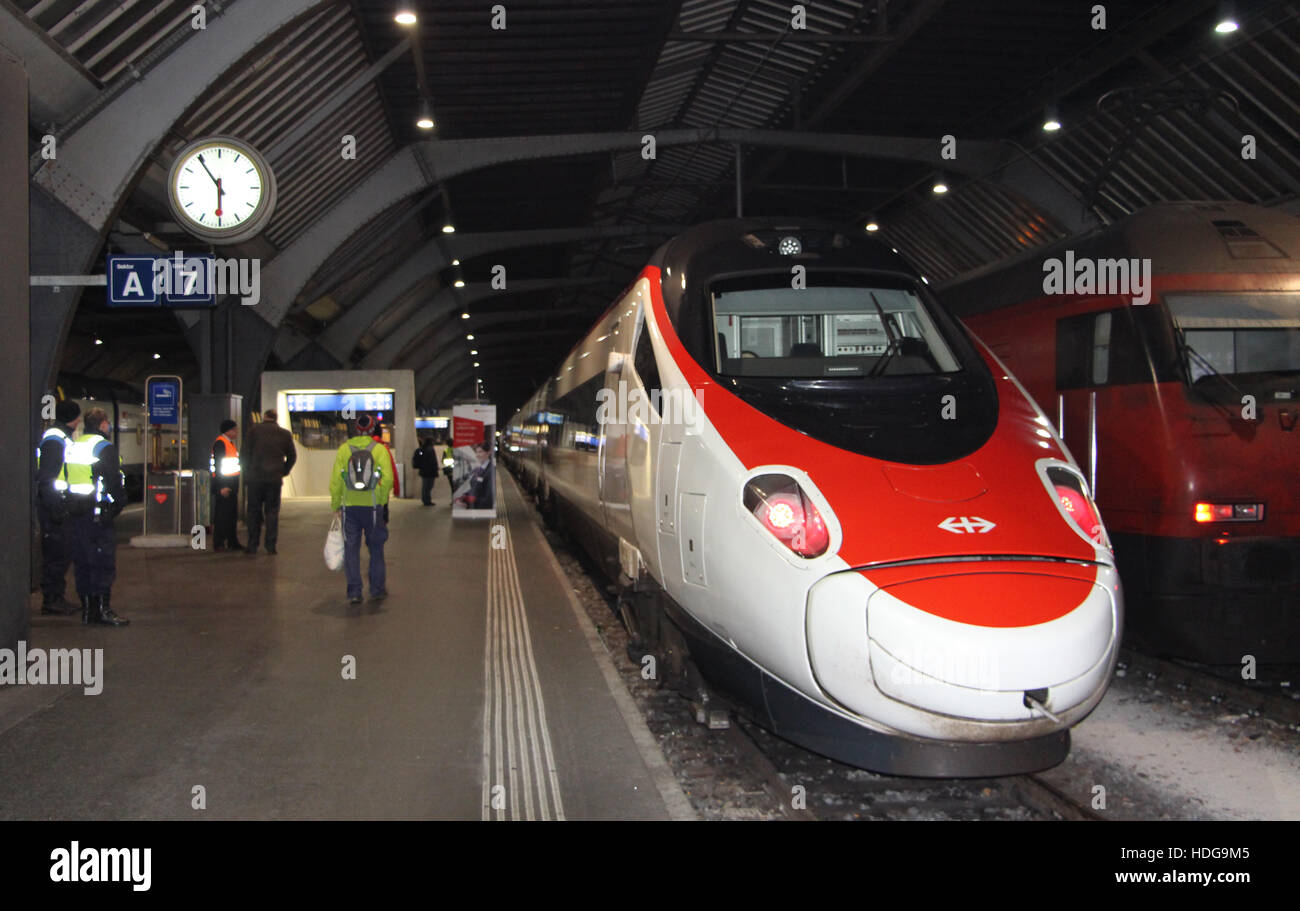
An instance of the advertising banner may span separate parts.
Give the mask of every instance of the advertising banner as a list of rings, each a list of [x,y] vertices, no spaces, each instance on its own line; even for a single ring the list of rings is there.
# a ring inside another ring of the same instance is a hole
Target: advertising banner
[[[454,406],[452,436],[454,463],[452,475],[453,494],[453,518],[494,518],[496,513],[495,432],[496,409],[494,405],[467,404]]]

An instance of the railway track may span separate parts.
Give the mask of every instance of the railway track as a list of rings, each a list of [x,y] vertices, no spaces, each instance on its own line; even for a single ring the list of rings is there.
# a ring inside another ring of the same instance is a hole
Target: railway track
[[[1118,672],[1123,675],[1134,675],[1152,684],[1171,688],[1174,692],[1200,698],[1215,705],[1225,714],[1243,714],[1255,718],[1262,717],[1300,731],[1300,668],[1262,668],[1264,679],[1251,682],[1241,679],[1239,667],[1209,667],[1151,656],[1123,647]]]

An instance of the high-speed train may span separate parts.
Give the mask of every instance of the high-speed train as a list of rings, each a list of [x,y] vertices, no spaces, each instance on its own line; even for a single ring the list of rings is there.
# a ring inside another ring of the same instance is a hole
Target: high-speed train
[[[564,522],[624,587],[623,616],[633,638],[679,686],[714,694],[778,735],[825,755],[886,774],[958,777],[1018,773],[1053,766],[1069,752],[1069,730],[1101,700],[1116,660],[1124,603],[1111,549],[1084,476],[1046,417],[995,356],[940,307],[918,274],[886,246],[821,223],[753,219],[710,223],[690,229],[662,246],[638,277],[506,427],[502,454],[548,515]]]

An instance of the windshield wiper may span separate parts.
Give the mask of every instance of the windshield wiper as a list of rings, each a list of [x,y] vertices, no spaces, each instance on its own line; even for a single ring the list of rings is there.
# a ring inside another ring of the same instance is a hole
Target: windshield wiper
[[[889,341],[885,351],[877,362],[867,374],[868,378],[874,378],[880,375],[898,350],[898,341],[891,327],[885,312],[879,303],[873,291],[868,293],[881,321]]]
[[[1182,348],[1190,357],[1195,359],[1201,367],[1207,371],[1206,375],[1211,375],[1221,381],[1236,394],[1239,400],[1244,394],[1241,389],[1226,376],[1215,368],[1212,363],[1197,351],[1187,342],[1185,334],[1180,333],[1179,338]],[[1230,421],[1234,419],[1235,413],[1232,409],[1208,396],[1204,396],[1207,402],[1217,410],[1221,411],[1225,417]],[[1190,386],[1192,390],[1196,390],[1196,381],[1191,381]],[[1191,379],[1191,372],[1189,368],[1187,378]]]

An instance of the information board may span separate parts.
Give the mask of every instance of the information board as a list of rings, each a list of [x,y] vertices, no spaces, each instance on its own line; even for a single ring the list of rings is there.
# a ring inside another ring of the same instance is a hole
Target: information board
[[[394,394],[390,392],[356,393],[290,393],[286,395],[288,412],[337,412],[348,411],[356,413],[367,412],[391,412],[393,408]]]

